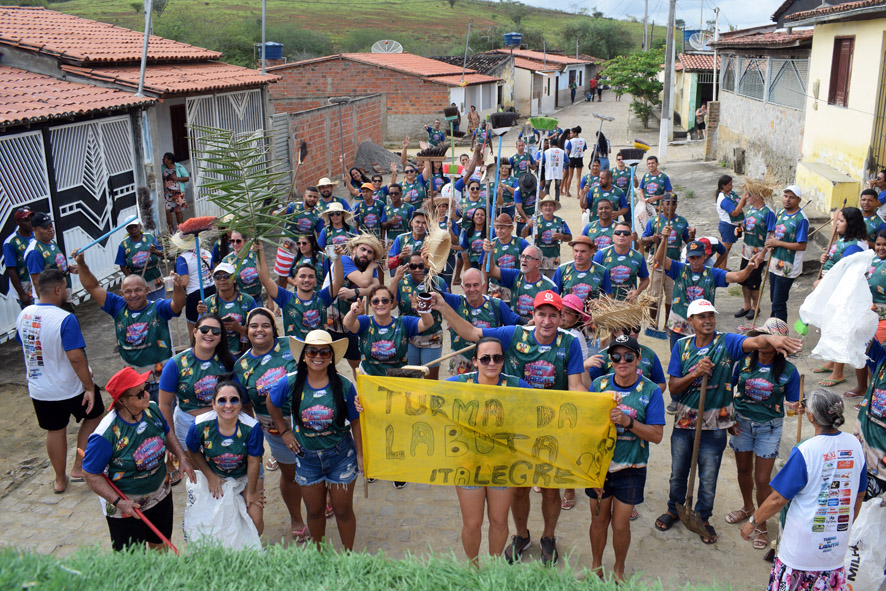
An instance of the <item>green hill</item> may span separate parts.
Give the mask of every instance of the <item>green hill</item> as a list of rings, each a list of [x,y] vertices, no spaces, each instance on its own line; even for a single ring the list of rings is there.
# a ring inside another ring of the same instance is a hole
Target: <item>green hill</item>
[[[600,18],[534,7],[511,1],[493,2],[478,0],[267,0],[268,40],[284,43],[284,53],[290,61],[338,52],[368,51],[373,42],[380,39],[394,39],[401,43],[406,51],[422,55],[461,54],[464,50],[468,21],[473,18],[470,47],[475,52],[503,46],[502,33],[513,31],[524,33],[524,45],[541,51],[544,40],[548,49],[575,53],[575,36],[579,37],[579,51],[605,58],[640,48],[643,23]],[[226,62],[253,66],[253,45],[260,40],[261,0],[155,0],[164,10],[155,17],[153,27],[156,34],[223,52]],[[144,30],[143,0],[75,0],[50,2],[47,6],[52,9],[137,30]],[[657,25],[654,32],[656,41],[663,42],[665,29]],[[19,0],[24,4],[40,3],[47,0]],[[568,28],[580,30],[569,35]],[[609,45],[601,44],[607,39],[611,40]]]

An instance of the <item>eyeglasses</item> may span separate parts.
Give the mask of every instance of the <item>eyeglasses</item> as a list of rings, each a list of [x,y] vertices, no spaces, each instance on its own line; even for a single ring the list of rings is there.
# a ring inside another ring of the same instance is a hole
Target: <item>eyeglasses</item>
[[[229,274],[223,273],[219,273],[212,276],[216,280],[223,281],[227,281],[232,276]]]
[[[233,244],[240,244],[244,243],[244,240],[242,239],[230,239],[229,242]]]
[[[299,241],[297,244],[300,246],[310,245],[311,243],[307,241]]]
[[[384,297],[380,298],[372,299],[370,303],[375,306],[382,305],[387,305],[391,303],[391,299],[389,298]]]
[[[631,231],[627,230],[615,230],[614,232],[613,230],[613,235],[620,236],[629,236],[631,235]]]
[[[613,363],[619,363],[623,360],[627,363],[632,363],[637,357],[634,353],[630,352],[624,354],[618,353],[612,353],[609,355],[610,359]]]
[[[498,365],[503,363],[505,357],[501,354],[496,354],[492,355],[484,355],[478,358],[479,363],[484,366],[492,364]]]
[[[228,404],[235,405],[239,404],[241,401],[240,397],[236,396],[231,396],[230,398],[222,397],[216,399],[216,403],[220,406],[224,406]]]
[[[221,333],[221,328],[217,327],[205,326],[206,325],[198,327],[200,333],[205,335],[211,332],[213,336],[219,336]]]
[[[616,158],[616,161],[619,162],[623,161],[623,159],[619,157],[620,158]]]
[[[399,192],[393,192],[389,191],[389,195],[392,196],[399,196],[402,194]]]
[[[528,260],[533,260],[537,261],[541,259],[539,258],[524,254],[521,254],[520,257],[521,260],[525,259]]]
[[[409,263],[409,265],[408,266],[410,270],[423,270],[425,267],[423,263]]]
[[[320,349],[313,347],[307,347],[305,350],[305,356],[312,359],[318,357],[318,356],[322,359],[330,359],[332,355],[332,351],[330,347]]]

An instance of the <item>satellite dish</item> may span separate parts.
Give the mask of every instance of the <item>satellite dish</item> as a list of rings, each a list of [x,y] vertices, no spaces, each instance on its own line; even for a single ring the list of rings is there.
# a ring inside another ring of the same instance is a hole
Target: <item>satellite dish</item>
[[[403,53],[403,46],[398,42],[393,40],[381,40],[374,43],[371,48],[371,53]]]
[[[688,41],[689,48],[696,51],[710,51],[708,45],[712,38],[712,34],[701,31],[692,34],[689,38]]]

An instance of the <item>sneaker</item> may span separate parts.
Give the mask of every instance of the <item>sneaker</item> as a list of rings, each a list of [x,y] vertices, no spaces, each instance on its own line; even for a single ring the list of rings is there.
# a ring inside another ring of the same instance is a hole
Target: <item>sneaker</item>
[[[531,544],[531,538],[527,529],[527,537],[524,538],[516,534],[512,536],[512,540],[509,546],[505,549],[504,556],[507,561],[512,564],[521,561],[523,552],[529,548]]]
[[[369,484],[376,482],[377,479],[375,478],[367,478],[367,483],[371,483]]]
[[[558,563],[559,557],[555,537],[548,537],[550,538],[542,537],[540,543],[542,555],[542,561],[545,566],[554,566]]]
[[[393,482],[394,489],[402,489],[406,487],[408,483],[404,482],[397,481]]]
[[[667,413],[672,415],[676,414],[677,410],[678,403],[676,400],[672,400],[670,404],[667,406],[666,411]]]

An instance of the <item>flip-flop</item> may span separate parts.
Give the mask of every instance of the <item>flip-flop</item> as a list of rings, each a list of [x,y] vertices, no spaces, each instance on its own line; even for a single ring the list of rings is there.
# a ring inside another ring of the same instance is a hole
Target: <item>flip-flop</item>
[[[300,545],[306,543],[310,538],[308,533],[307,526],[303,526],[300,530],[292,530],[291,533],[296,543]]]
[[[717,534],[713,526],[709,524],[704,524],[703,526],[707,532],[707,536],[699,535],[702,542],[708,545],[713,544],[717,542]]]
[[[574,507],[575,503],[575,498],[569,499],[564,497],[561,503],[561,509],[564,510],[570,510]]]
[[[54,494],[61,494],[65,493],[70,482],[70,478],[66,477],[65,481],[65,485],[63,489],[59,490],[55,488],[55,481],[51,481],[50,484],[52,486]]]
[[[666,512],[657,518],[655,524],[655,528],[660,531],[666,531],[672,528],[679,519],[678,517]]]
[[[637,510],[635,509],[633,509],[629,519],[631,520],[629,521],[634,521],[638,519],[639,518],[639,514]]]
[[[845,382],[847,380],[844,378],[839,380],[826,379],[819,382],[819,386],[820,385],[827,388],[833,387]]]
[[[843,398],[848,399],[864,396],[864,393],[854,392],[856,391],[849,390],[843,394]]]
[[[334,512],[333,508],[329,505],[326,505],[325,513],[325,517],[328,519],[334,516]]]
[[[812,373],[818,374],[823,373],[829,373],[831,372],[833,368],[829,368],[824,366],[819,366],[812,370]]]
[[[73,483],[80,483],[85,482],[85,481],[84,477],[80,476],[81,477],[69,476],[69,481]]]

